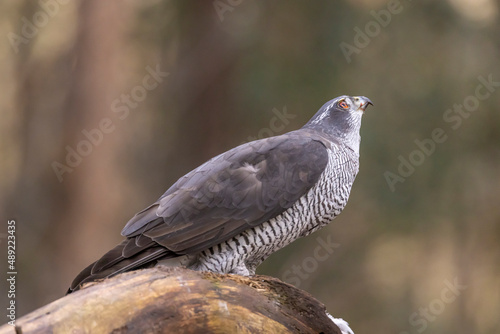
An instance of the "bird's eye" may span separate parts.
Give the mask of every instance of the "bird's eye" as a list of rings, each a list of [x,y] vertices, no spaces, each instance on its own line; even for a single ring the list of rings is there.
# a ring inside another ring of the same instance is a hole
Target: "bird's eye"
[[[339,106],[344,109],[348,109],[349,105],[348,107],[348,104],[343,100],[339,102]]]

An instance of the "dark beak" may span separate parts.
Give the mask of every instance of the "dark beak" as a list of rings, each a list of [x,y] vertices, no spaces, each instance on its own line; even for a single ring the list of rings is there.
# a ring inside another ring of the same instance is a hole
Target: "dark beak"
[[[358,105],[358,109],[361,109],[363,112],[368,106],[369,105],[373,105],[372,101],[368,98],[363,96],[356,96],[358,97],[354,97],[354,100],[357,105]]]

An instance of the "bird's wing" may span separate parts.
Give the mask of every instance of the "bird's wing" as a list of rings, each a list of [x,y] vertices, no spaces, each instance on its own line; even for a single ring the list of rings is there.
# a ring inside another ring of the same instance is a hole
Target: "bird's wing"
[[[74,291],[83,283],[154,264],[156,260],[170,258],[185,254],[191,254],[214,246],[249,228],[261,224],[278,215],[289,208],[317,182],[328,161],[327,147],[331,148],[327,140],[299,130],[281,136],[264,139],[241,145],[214,158],[182,177],[156,202],[136,215],[127,223],[122,232],[127,239],[82,271],[74,280],[68,292]]]
[[[236,235],[244,230],[260,224],[278,215],[289,208],[317,182],[328,161],[328,154],[325,143],[320,139],[302,135],[299,131],[279,136],[260,140],[242,145],[215,157],[178,180],[158,201],[131,219],[123,229],[122,235],[138,239],[129,248],[153,241],[178,254],[194,253],[218,244]]]

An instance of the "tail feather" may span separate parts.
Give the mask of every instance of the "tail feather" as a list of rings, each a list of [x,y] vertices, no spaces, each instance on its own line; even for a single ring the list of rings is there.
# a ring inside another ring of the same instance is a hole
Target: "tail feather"
[[[146,268],[155,265],[159,259],[166,259],[179,256],[179,255],[157,244],[153,245],[149,244],[142,247],[137,247],[135,252],[130,252],[130,242],[135,243],[134,238],[127,239],[105,254],[102,258],[88,266],[77,275],[67,292],[67,294],[79,289],[85,283],[92,282],[97,280],[111,277],[124,272],[136,269]],[[124,251],[127,246],[128,252],[128,256],[124,256]]]

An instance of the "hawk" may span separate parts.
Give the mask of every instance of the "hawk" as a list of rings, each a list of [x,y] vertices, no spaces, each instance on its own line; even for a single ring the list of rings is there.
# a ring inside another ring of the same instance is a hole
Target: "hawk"
[[[193,270],[244,275],[254,275],[257,266],[273,253],[289,244],[298,238],[306,236],[326,225],[341,213],[347,202],[351,188],[359,168],[360,125],[363,113],[371,101],[363,96],[354,97],[343,95],[324,104],[308,123],[299,129],[288,133],[243,144],[211,159],[179,179],[154,203],[138,213],[126,224],[121,233],[126,239],[82,271],[74,280],[67,293],[80,289],[82,284],[137,269],[162,264],[173,266],[184,266]]]

